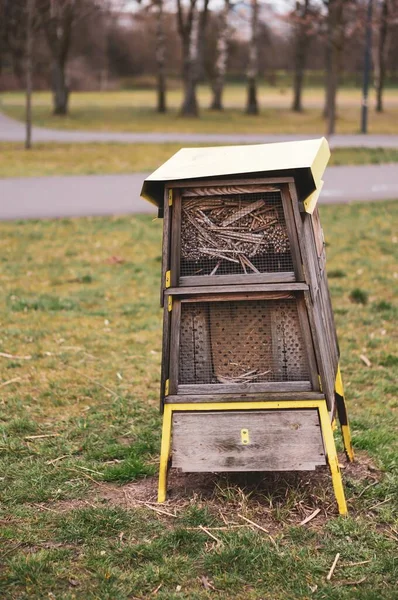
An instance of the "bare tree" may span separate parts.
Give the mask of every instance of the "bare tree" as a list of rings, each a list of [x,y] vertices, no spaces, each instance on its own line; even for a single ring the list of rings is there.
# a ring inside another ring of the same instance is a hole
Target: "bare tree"
[[[5,0],[0,0],[0,75],[1,75],[3,66],[5,51],[6,53],[6,5]]]
[[[336,101],[339,79],[342,63],[344,44],[344,10],[345,0],[324,0],[327,10],[327,29],[326,52],[326,97],[324,114],[327,119],[327,134],[331,135],[335,133],[336,114]]]
[[[36,4],[38,13],[51,55],[52,63],[53,114],[63,116],[68,114],[69,88],[66,72],[66,67],[71,45],[72,35],[74,26],[78,20],[86,17],[91,14],[95,4],[95,0],[37,0]]]
[[[294,74],[293,91],[294,93],[292,106],[292,110],[296,112],[302,112],[303,108],[302,101],[302,90],[307,56],[310,40],[309,30],[311,22],[310,7],[310,0],[304,0],[302,1],[297,1],[294,16],[295,39],[294,50]]]
[[[181,38],[182,46],[182,74],[184,90],[184,96],[181,111],[181,115],[186,116],[198,116],[199,110],[197,99],[197,85],[203,73],[204,48],[205,34],[207,22],[209,0],[203,0],[202,10],[198,11],[197,0],[189,0],[189,5],[185,11],[181,0],[177,0],[177,16],[178,30]]]
[[[258,0],[251,0],[251,8],[250,27],[251,31],[249,49],[249,62],[247,72],[247,93],[246,114],[257,115],[259,112],[257,97],[258,58],[258,13],[259,9],[258,4]]]
[[[219,15],[219,20],[218,35],[216,47],[216,57],[214,73],[214,78],[212,84],[212,95],[213,93],[210,109],[221,111],[223,110],[223,104],[222,99],[224,86],[225,76],[227,68],[228,52],[228,42],[229,24],[228,20],[230,9],[230,0],[224,0],[224,6]]]
[[[24,62],[26,47],[25,48],[26,25],[26,0],[0,0],[0,71],[1,73],[4,56],[7,55],[14,75],[22,87],[24,87]]]
[[[198,116],[198,106],[196,92],[196,79],[194,71],[194,65],[196,49],[193,39],[193,34],[195,31],[194,23],[197,18],[197,9],[196,4],[197,0],[189,0],[189,8],[185,11],[181,0],[177,0],[177,13],[178,31],[181,38],[182,48],[182,75],[184,90],[184,94],[183,103],[181,109],[181,114],[185,116]]]
[[[156,52],[157,74],[157,112],[164,113],[167,111],[166,102],[166,52],[165,37],[164,14],[164,0],[154,0],[154,4],[156,12]]]
[[[375,79],[376,99],[376,112],[383,112],[383,95],[386,73],[386,66],[389,48],[391,25],[397,17],[397,8],[395,0],[382,0],[380,8],[378,21],[377,44],[375,49],[374,64]]]
[[[196,59],[195,68],[196,84],[200,83],[204,76],[204,59],[206,40],[206,36],[209,8],[209,0],[202,0],[202,5],[198,14],[196,39],[193,40],[194,44],[196,43]]]

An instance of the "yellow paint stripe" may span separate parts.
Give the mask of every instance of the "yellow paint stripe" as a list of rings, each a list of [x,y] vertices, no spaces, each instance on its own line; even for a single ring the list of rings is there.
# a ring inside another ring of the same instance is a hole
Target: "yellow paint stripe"
[[[343,385],[340,368],[340,365],[338,365],[335,382],[335,389],[336,393],[343,397],[344,397],[344,390]]]

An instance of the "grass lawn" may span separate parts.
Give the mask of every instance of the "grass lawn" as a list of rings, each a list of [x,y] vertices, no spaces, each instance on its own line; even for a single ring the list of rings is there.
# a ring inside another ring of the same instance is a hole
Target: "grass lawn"
[[[117,92],[74,92],[71,96],[71,108],[69,117],[54,117],[51,113],[51,95],[47,92],[34,93],[33,112],[35,124],[52,128],[115,131],[135,131],[223,133],[278,133],[325,134],[326,124],[321,115],[324,101],[323,89],[306,89],[304,95],[305,111],[301,114],[290,112],[291,92],[286,88],[281,89],[259,86],[259,99],[261,114],[256,117],[244,115],[246,91],[244,86],[230,85],[225,90],[225,111],[221,114],[207,109],[210,103],[210,94],[207,86],[199,86],[198,100],[203,109],[200,119],[188,119],[179,117],[178,112],[181,102],[181,90],[171,90],[168,95],[169,113],[161,116],[155,112],[155,91],[140,90]],[[369,133],[398,134],[398,90],[389,88],[385,93],[385,113],[377,114],[374,110],[374,93],[372,89],[369,106]],[[359,133],[360,123],[361,89],[341,89],[338,96],[338,133]],[[2,93],[0,100],[0,109],[10,116],[23,120],[25,99],[22,93]]]
[[[0,404],[0,440],[1,538],[0,597],[10,599],[126,599],[203,600],[207,598],[261,600],[329,599],[393,600],[396,596],[398,523],[397,512],[397,371],[396,338],[397,238],[393,228],[398,219],[398,202],[320,207],[328,248],[328,268],[342,354],[342,367],[358,463],[343,470],[350,517],[338,517],[328,472],[258,476],[172,475],[170,499],[156,512],[155,496],[160,426],[158,395],[160,365],[161,313],[158,307],[161,223],[146,216],[0,223]],[[338,551],[341,555],[331,581],[325,578]],[[321,512],[305,526],[299,523],[319,506]],[[270,533],[251,527],[239,514],[259,524]],[[366,367],[359,355],[365,355],[372,364]]]
[[[43,143],[35,144],[30,151],[26,151],[22,144],[0,142],[0,177],[23,177],[61,175],[108,174],[128,173],[154,170],[181,148],[181,144],[63,144]],[[343,165],[376,164],[398,162],[398,149],[368,148],[338,148],[333,150],[329,165]]]

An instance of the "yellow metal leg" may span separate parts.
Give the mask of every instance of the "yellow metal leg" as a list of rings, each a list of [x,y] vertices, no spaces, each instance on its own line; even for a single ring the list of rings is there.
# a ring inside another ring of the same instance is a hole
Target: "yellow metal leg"
[[[319,407],[319,413],[322,433],[327,457],[331,473],[334,491],[340,514],[345,516],[347,513],[347,508],[341,474],[338,463],[338,459],[331,425],[326,403],[322,403]]]
[[[345,452],[348,459],[351,463],[354,459],[354,454],[352,446],[351,435],[348,419],[348,416],[345,402],[344,391],[341,375],[340,367],[338,367],[335,384],[335,397],[338,416],[341,428]]]
[[[166,500],[167,490],[167,480],[168,462],[170,453],[171,443],[172,413],[171,405],[165,405],[164,409],[161,446],[160,463],[159,473],[158,490],[158,502],[161,503]]]

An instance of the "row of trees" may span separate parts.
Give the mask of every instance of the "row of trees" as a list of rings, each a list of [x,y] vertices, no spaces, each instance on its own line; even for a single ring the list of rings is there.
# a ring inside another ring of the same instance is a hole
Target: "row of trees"
[[[0,0],[0,76],[10,70],[22,81],[28,73],[47,73],[48,56],[51,60],[51,80],[55,114],[67,115],[70,86],[68,79],[68,61],[85,61],[86,73],[99,68],[102,86],[117,74],[129,75],[136,64],[157,78],[157,110],[164,113],[167,109],[166,93],[168,77],[180,66],[183,86],[182,116],[199,116],[197,85],[208,78],[212,91],[211,109],[223,111],[223,89],[228,70],[236,73],[246,71],[247,89],[246,113],[253,114],[259,113],[257,86],[259,76],[273,71],[273,67],[291,69],[293,73],[293,94],[292,111],[303,111],[302,91],[307,68],[323,68],[325,73],[325,115],[328,119],[330,133],[334,130],[337,91],[342,72],[349,64],[356,73],[362,69],[367,9],[370,1],[373,5],[373,50],[374,80],[377,92],[377,111],[383,111],[383,91],[388,69],[397,72],[398,40],[398,0],[291,0],[289,10],[284,14],[277,10],[281,4],[256,0],[129,0]]]

